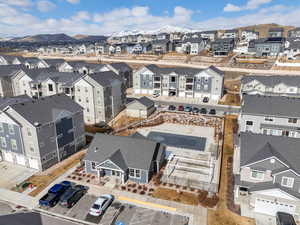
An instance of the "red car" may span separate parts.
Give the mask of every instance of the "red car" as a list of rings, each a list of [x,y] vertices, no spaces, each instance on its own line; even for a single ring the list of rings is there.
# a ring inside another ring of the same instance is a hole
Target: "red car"
[[[184,111],[184,106],[180,105],[179,107],[178,105],[178,111]]]

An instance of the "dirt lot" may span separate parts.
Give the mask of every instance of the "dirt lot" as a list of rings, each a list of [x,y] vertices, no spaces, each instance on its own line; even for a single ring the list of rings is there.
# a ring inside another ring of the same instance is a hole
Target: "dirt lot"
[[[222,99],[219,103],[219,104],[226,105],[236,106],[240,106],[240,96],[237,94],[235,94],[227,93]]]
[[[233,156],[233,132],[236,128],[237,118],[236,116],[226,116],[225,121],[225,126],[224,145],[223,149],[222,170],[221,168],[222,174],[220,184],[220,188],[219,197],[220,199],[216,210],[208,210],[208,224],[211,225],[255,225],[255,221],[251,219],[240,216],[230,211],[227,207],[227,194],[228,176],[226,168],[228,158]]]
[[[60,176],[70,169],[72,168],[79,163],[84,156],[85,154],[85,150],[82,150],[74,155],[59,163],[47,170],[39,174],[34,175],[27,180],[26,182],[31,183],[37,187],[37,188],[28,195],[32,196],[36,196],[37,195],[43,190],[53,181]]]

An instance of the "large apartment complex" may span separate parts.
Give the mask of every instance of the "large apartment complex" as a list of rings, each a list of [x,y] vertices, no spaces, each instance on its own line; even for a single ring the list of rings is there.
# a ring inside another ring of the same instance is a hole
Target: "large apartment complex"
[[[7,98],[1,99],[0,128],[0,152],[2,160],[10,162],[38,170],[44,170],[73,154],[82,148],[85,144],[85,135],[83,117],[83,108],[63,94],[60,94],[38,99],[31,99],[27,96],[22,96],[14,98]]]
[[[133,89],[136,94],[158,94],[164,96],[173,96],[182,97],[199,98],[208,97],[214,100],[219,100],[223,95],[223,89],[224,73],[216,68],[212,66],[206,69],[182,68],[178,67],[174,68],[165,68],[159,67],[155,65],[150,65],[143,67],[134,73],[133,78]]]

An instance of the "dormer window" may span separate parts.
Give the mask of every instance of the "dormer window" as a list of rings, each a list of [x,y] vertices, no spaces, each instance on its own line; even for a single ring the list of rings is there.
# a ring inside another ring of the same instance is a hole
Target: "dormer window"
[[[251,178],[257,180],[263,180],[264,178],[264,172],[256,170],[251,170]]]

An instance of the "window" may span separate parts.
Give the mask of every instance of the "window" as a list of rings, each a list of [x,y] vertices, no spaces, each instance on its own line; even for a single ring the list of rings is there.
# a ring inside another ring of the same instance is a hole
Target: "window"
[[[176,82],[176,77],[174,76],[171,77],[171,82]]]
[[[5,137],[0,137],[1,146],[4,148],[8,147],[7,146]]]
[[[253,125],[253,121],[246,121],[246,125],[248,126],[252,126]]]
[[[9,132],[9,134],[13,135],[15,132],[14,133],[14,129],[13,125],[9,124],[8,126]]]
[[[294,183],[294,178],[288,177],[282,177],[281,186],[292,188]]]
[[[89,103],[89,100],[87,96],[86,101],[86,103]]]
[[[96,170],[96,163],[95,162],[91,162],[91,164],[92,170]]]
[[[129,169],[129,175],[130,177],[134,177],[135,173],[134,175],[134,169]]]
[[[34,148],[33,145],[29,145],[31,146],[29,147],[31,152],[34,152]]]
[[[28,136],[32,136],[30,128],[27,128],[27,132]]]
[[[288,121],[288,123],[295,123],[293,124],[297,123],[297,118],[289,118]]]
[[[48,88],[51,93],[53,90],[53,85],[52,84],[48,84]]]
[[[265,117],[265,121],[272,122],[273,122],[273,118],[269,117]]]
[[[90,111],[89,108],[86,108],[86,111],[89,112]]]
[[[85,88],[85,92],[88,92],[88,88],[86,86]]]
[[[136,169],[136,173],[135,174],[136,178],[140,178],[141,177],[140,170]]]
[[[15,139],[11,139],[11,146],[13,150],[17,150],[17,143]]]
[[[264,178],[264,172],[255,170],[252,170],[251,173],[251,177],[254,179],[259,180],[263,180]]]
[[[4,132],[3,124],[1,122],[0,124],[0,131],[1,133]]]

